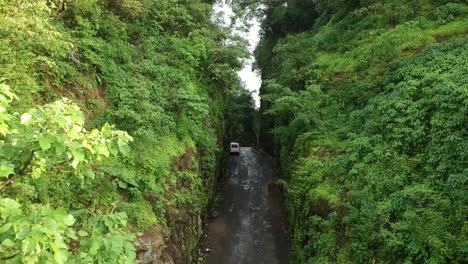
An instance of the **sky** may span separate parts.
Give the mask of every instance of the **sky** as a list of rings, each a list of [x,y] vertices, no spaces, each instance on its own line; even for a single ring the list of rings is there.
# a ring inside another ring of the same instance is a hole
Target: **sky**
[[[246,61],[242,70],[238,72],[239,77],[245,85],[246,88],[251,91],[256,104],[256,108],[260,107],[260,102],[259,91],[261,83],[261,79],[258,72],[252,70],[252,65],[254,61],[253,54],[250,59]],[[252,54],[259,41],[260,24],[257,19],[253,18],[249,22],[251,25],[248,32],[241,32],[236,30],[237,33],[247,39],[250,45],[249,50]],[[214,11],[217,13],[222,13],[224,26],[227,26],[231,24],[231,16],[233,16],[233,12],[229,5],[225,4],[225,1],[220,0],[214,7]]]

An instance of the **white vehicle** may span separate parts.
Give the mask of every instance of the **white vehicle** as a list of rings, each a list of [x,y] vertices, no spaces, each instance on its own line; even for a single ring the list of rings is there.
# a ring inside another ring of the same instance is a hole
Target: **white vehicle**
[[[230,154],[239,155],[240,153],[240,148],[239,143],[233,142],[230,143],[229,152]]]

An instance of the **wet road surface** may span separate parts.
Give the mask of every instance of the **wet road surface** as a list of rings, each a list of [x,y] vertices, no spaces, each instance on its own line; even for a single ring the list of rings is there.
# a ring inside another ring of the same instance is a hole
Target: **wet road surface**
[[[249,148],[241,148],[241,154],[237,156],[229,156],[227,163],[227,172],[224,179],[223,190],[220,190],[222,197],[220,206],[217,210],[216,216],[208,225],[208,232],[204,247],[208,248],[208,256],[205,263],[212,264],[289,264],[289,250],[290,246],[286,229],[286,216],[281,201],[281,196],[278,189],[272,182],[276,176],[272,160],[269,156],[257,152]]]

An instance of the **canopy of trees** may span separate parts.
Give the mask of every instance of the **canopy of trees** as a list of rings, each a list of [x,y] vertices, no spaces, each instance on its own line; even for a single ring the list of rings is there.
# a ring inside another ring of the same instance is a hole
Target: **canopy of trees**
[[[244,96],[237,73],[246,54],[244,41],[212,23],[212,1],[202,0],[179,1],[173,0],[1,0],[0,6],[0,263],[135,263],[137,236],[156,224],[169,234],[175,221],[169,213],[183,208],[190,215],[201,214],[212,196],[217,165],[221,152],[228,104]],[[187,153],[187,161],[180,166],[179,158]]]
[[[468,198],[467,135],[468,113],[468,7],[464,1],[410,0],[370,1],[272,0],[253,7],[248,1],[237,1],[237,6],[250,8],[265,17],[262,27],[262,39],[256,51],[257,63],[262,73],[262,116],[260,142],[278,157],[283,173],[290,219],[295,263],[466,263],[468,259]]]

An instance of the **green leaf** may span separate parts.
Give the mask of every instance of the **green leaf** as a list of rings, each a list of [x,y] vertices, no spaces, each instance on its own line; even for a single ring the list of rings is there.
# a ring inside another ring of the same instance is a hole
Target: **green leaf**
[[[105,226],[109,228],[112,228],[114,224],[114,222],[110,217],[106,217],[108,218],[105,218],[104,223]]]
[[[53,215],[55,219],[60,219],[64,217],[68,214],[65,208],[61,207],[60,207],[53,210]]]
[[[7,124],[1,123],[0,124],[0,134],[5,135],[7,134],[9,130],[9,126]]]
[[[106,137],[111,135],[111,130],[112,132],[111,126],[107,123],[102,127],[101,131],[104,136],[106,136]]]
[[[78,240],[78,236],[77,238],[76,233],[73,229],[68,229],[68,232],[66,233],[67,237],[72,239],[74,240]]]
[[[79,161],[75,159],[73,160],[71,166],[72,164],[72,167],[76,169],[79,163]]]
[[[11,228],[12,224],[13,223],[6,223],[6,224],[0,227],[0,233],[3,233],[7,231]]]
[[[27,237],[29,234],[31,230],[29,227],[24,227],[16,236],[17,239],[21,240]]]
[[[59,217],[66,215],[66,212],[64,208],[58,208],[54,210],[53,211],[50,205],[51,204],[47,204],[41,207],[41,214],[44,215],[48,215],[53,214],[56,219],[59,219]]]
[[[24,254],[27,254],[34,251],[36,244],[36,243],[33,239],[29,238],[24,240],[23,239],[22,246],[22,250]]]
[[[109,146],[109,151],[112,156],[117,156],[117,155],[119,151],[118,147],[115,146],[115,144],[113,144]]]
[[[89,250],[89,254],[94,255],[96,255],[98,250],[100,247],[100,242],[98,240],[94,239],[93,239],[91,243],[91,246]]]
[[[82,237],[87,236],[88,236],[88,233],[87,232],[83,230],[79,230],[78,233],[78,235]]]
[[[69,253],[65,250],[61,249],[54,252],[54,261],[55,259],[56,263],[61,264],[66,263],[66,261],[68,257]]]
[[[4,163],[0,164],[0,178],[5,178],[9,176],[10,175],[14,174],[14,166],[12,164],[3,162]]]
[[[63,222],[68,226],[72,226],[75,222],[75,220],[73,216],[69,214],[63,219]]]
[[[117,140],[118,147],[120,152],[124,155],[128,155],[130,151],[130,146],[129,148],[128,144],[123,141],[119,139],[120,140]]]
[[[49,217],[45,217],[43,221],[43,225],[50,233],[54,233],[56,232],[58,227],[57,222],[53,219]]]
[[[106,157],[109,157],[109,153],[110,154],[108,149],[106,145],[104,144],[100,144],[95,147],[95,148],[98,153]]]
[[[60,144],[56,144],[55,146],[55,150],[57,155],[62,155],[65,151],[66,149],[64,145]]]
[[[122,181],[119,180],[118,182],[118,186],[123,189],[127,189],[128,188],[128,184],[126,182]]]
[[[71,149],[72,154],[74,159],[79,162],[84,160],[85,155],[82,149]]]
[[[42,150],[48,150],[51,146],[51,145],[55,138],[51,135],[45,135],[45,136],[40,138],[39,140],[39,144]]]
[[[91,168],[87,168],[84,170],[84,174],[85,176],[91,178],[89,179],[94,179],[95,177],[95,173]]]
[[[2,243],[3,246],[8,247],[14,247],[14,245],[15,245],[13,241],[9,239],[5,239]]]
[[[36,179],[40,177],[42,174],[42,172],[40,168],[34,168],[33,167],[32,172],[31,174],[32,178]]]
[[[21,206],[17,201],[10,198],[5,198],[0,200],[0,206],[11,210],[12,209],[19,209]]]

